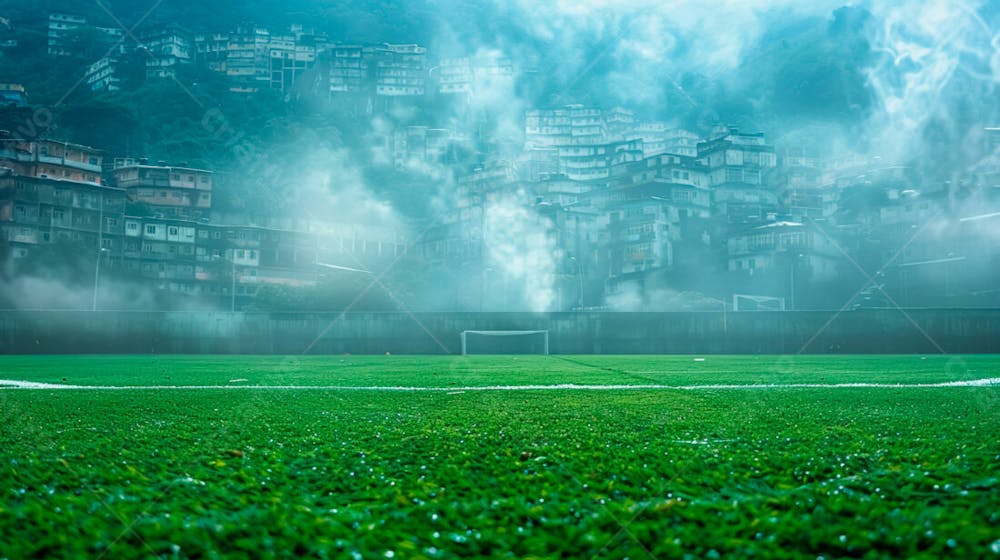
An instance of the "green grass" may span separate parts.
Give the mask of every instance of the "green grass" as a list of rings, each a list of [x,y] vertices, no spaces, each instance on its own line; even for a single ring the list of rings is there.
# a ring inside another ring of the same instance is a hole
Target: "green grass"
[[[389,386],[475,386],[505,384],[666,384],[859,382],[918,383],[1000,377],[1000,356],[703,356],[705,361],[696,361],[694,356],[604,356],[523,356],[482,356],[460,357],[436,356],[291,356],[47,356],[0,356],[0,378],[56,383],[70,382],[82,385],[229,385],[232,379],[247,379],[247,384],[278,385]]]
[[[483,556],[600,558],[697,557],[1000,557],[1000,388],[932,389],[799,389],[754,391],[554,391],[431,393],[260,390],[252,391],[0,391],[0,557],[287,557],[442,558]],[[245,378],[249,384],[458,386],[504,384],[670,384],[882,381],[892,383],[936,382],[1000,376],[1000,357],[714,357],[696,363],[691,357],[367,357],[0,357],[0,379],[95,385],[228,385],[230,379]]]

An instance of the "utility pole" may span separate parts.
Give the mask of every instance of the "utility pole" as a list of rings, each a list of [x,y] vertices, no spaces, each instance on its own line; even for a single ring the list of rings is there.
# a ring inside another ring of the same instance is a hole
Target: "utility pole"
[[[99,217],[97,227],[98,232],[97,239],[97,246],[94,283],[92,303],[92,311],[97,311],[98,295],[99,282],[101,258],[105,250],[103,246],[103,224],[104,220],[103,211],[103,193],[98,193],[99,199]]]

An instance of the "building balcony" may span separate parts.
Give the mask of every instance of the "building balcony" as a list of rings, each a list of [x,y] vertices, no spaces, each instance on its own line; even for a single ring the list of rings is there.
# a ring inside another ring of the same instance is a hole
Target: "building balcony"
[[[68,167],[97,174],[101,174],[102,170],[101,165],[92,164],[59,157],[42,155],[38,155],[35,161],[42,163],[46,163]]]

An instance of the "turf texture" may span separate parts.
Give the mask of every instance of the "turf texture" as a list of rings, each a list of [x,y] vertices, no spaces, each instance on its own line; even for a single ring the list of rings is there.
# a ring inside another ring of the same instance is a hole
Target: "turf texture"
[[[382,558],[529,557],[597,558],[746,557],[1000,557],[1000,387],[799,389],[671,391],[655,390],[463,392],[458,387],[504,384],[616,384],[931,383],[1000,377],[1000,356],[791,357],[761,356],[651,357],[647,356],[513,357],[81,357],[0,357],[0,379],[83,385],[263,385],[264,389],[243,391],[113,391],[0,389],[0,557],[276,557]],[[276,389],[281,385],[457,387],[455,391],[427,393]]]

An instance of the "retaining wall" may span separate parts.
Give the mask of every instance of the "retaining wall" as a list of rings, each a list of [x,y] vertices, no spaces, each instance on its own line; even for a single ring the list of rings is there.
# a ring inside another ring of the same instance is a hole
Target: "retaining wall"
[[[622,353],[638,354],[785,353],[1000,353],[1000,309],[925,309],[908,311],[888,310],[774,312],[616,313],[380,313],[317,314],[169,312],[0,311],[0,353],[143,353],[340,354],[346,352],[358,354],[440,354],[461,352],[459,334],[462,330],[550,330],[550,352],[559,354]]]

